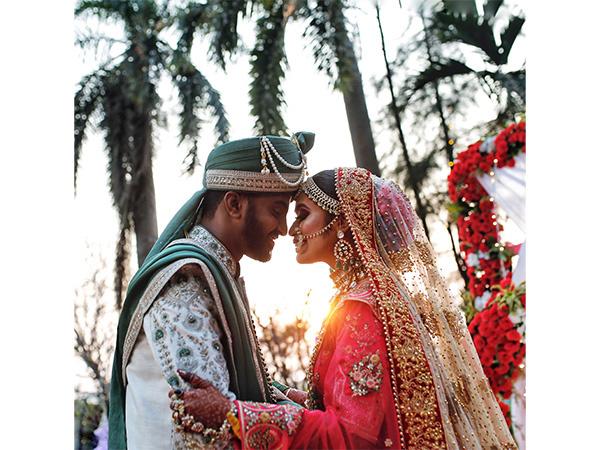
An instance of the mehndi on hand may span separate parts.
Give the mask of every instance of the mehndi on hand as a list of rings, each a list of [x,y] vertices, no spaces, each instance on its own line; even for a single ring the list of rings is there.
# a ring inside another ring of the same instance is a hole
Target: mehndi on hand
[[[176,423],[180,423],[183,428],[187,431],[200,432],[205,428],[218,429],[224,424],[228,413],[234,404],[224,396],[209,382],[201,378],[194,374],[182,371],[178,371],[181,378],[192,386],[192,389],[184,392],[172,390],[168,393],[171,399],[171,408],[173,411],[173,418]]]

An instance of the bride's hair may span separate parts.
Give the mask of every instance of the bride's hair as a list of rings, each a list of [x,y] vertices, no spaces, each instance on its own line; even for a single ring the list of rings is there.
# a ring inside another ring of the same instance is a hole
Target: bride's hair
[[[321,190],[329,196],[339,201],[336,191],[335,186],[335,170],[331,169],[322,171],[312,176],[315,183]]]

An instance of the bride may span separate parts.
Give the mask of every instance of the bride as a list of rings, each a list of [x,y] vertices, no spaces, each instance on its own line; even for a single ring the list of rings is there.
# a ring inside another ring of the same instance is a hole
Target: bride
[[[517,449],[483,371],[463,318],[450,296],[443,278],[439,275],[432,249],[423,232],[421,224],[404,193],[392,182],[379,178],[360,168],[339,168],[322,172],[307,180],[296,198],[296,219],[289,232],[294,238],[299,264],[326,262],[331,268],[331,276],[338,290],[317,341],[308,375],[308,393],[281,388],[292,401],[270,404],[229,400],[207,382],[192,374],[179,373],[194,389],[171,392],[172,417],[180,431],[200,433],[209,447],[240,447],[244,449],[325,448],[467,449]]]

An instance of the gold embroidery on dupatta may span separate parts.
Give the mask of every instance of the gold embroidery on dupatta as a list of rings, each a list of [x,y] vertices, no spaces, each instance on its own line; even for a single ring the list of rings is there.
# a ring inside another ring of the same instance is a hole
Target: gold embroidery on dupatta
[[[374,186],[369,172],[363,169],[338,169],[336,184],[338,197],[351,228],[356,246],[372,281],[385,333],[397,419],[402,439],[402,448],[413,449],[446,449],[444,431],[438,407],[433,378],[416,328],[407,305],[402,299],[397,287],[390,275],[377,250],[374,237]],[[400,254],[400,258],[407,256]]]
[[[403,273],[411,271],[412,267],[412,262],[410,258],[410,251],[406,248],[402,248],[398,251],[394,252],[390,254],[390,258],[395,266],[400,268]]]

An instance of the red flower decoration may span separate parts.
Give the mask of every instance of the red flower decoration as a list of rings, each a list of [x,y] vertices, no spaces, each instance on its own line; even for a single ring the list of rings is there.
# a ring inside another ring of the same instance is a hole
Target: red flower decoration
[[[500,242],[501,225],[494,214],[494,203],[477,180],[477,176],[503,166],[514,167],[516,156],[526,152],[526,122],[510,125],[496,136],[490,152],[481,151],[482,140],[470,145],[457,155],[448,178],[448,192],[455,211],[460,211],[456,221],[458,226],[459,248],[467,266],[468,283],[467,288],[472,298],[480,297],[488,291],[492,294],[483,310],[475,314],[468,326],[480,358],[484,372],[489,379],[492,389],[499,398],[500,406],[510,426],[509,408],[500,398],[508,399],[512,392],[512,384],[518,375],[525,355],[524,338],[510,313],[508,303],[513,308],[522,307],[523,318],[526,301],[524,290],[514,291],[517,289],[512,282],[510,256],[500,248],[505,247],[510,251],[509,246]]]

